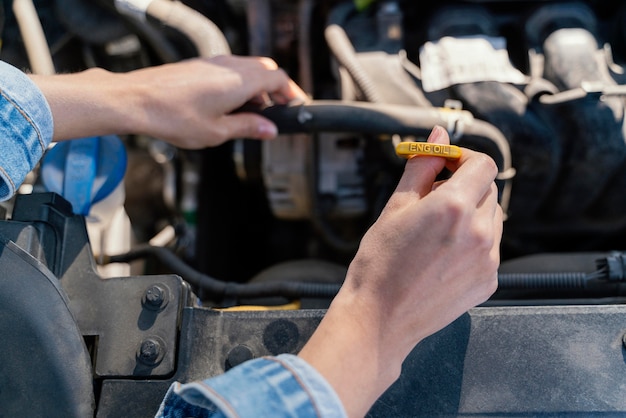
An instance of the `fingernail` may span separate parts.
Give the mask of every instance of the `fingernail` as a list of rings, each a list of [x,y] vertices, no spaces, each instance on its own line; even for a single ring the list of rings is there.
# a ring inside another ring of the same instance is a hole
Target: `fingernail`
[[[311,100],[310,99],[306,97],[301,97],[299,96],[289,100],[290,101],[286,104],[289,106],[298,106],[303,105],[309,102]]]
[[[258,125],[258,132],[260,137],[266,139],[273,138],[277,136],[278,132],[277,128],[274,124],[268,123],[262,123]]]
[[[438,142],[437,140],[443,136],[446,132],[444,128],[439,125],[435,125],[432,130],[428,138],[427,142],[432,142],[430,143]]]

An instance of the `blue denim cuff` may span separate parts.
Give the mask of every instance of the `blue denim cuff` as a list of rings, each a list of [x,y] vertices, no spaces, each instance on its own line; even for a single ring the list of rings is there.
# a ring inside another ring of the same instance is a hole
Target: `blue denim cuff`
[[[238,366],[219,376],[200,382],[195,382],[182,385],[177,383],[171,386],[158,413],[156,418],[175,418],[187,416],[210,417],[304,417],[345,418],[346,414],[341,402],[332,388],[318,372],[299,357],[289,354],[283,354],[276,357],[265,357],[249,361]]]
[[[0,60],[0,150],[0,201],[6,200],[13,196],[27,175],[36,165],[47,148],[53,137],[53,119],[48,103],[38,87],[20,70]]]

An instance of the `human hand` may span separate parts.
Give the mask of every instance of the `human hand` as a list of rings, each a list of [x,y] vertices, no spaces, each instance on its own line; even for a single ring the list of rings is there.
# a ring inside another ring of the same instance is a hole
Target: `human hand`
[[[144,107],[144,119],[139,122],[143,131],[184,148],[202,148],[220,144],[229,139],[236,138],[270,139],[276,137],[277,129],[273,122],[255,113],[231,113],[247,103],[268,104],[268,103],[285,104],[292,101],[306,101],[306,95],[271,59],[258,57],[219,56],[208,59],[194,59],[174,64],[138,70],[127,74],[131,84],[143,85],[145,90]]]
[[[54,140],[110,134],[144,134],[162,139],[182,148],[198,149],[217,145],[234,138],[270,139],[276,136],[276,126],[269,120],[255,113],[231,113],[248,102],[261,103],[269,101],[279,104],[308,100],[305,94],[271,59],[259,57],[219,56],[211,58],[196,58],[171,64],[150,67],[124,73],[115,73],[96,68],[77,73],[48,76],[30,75],[43,92],[50,105],[54,120]]]
[[[494,183],[498,168],[490,157],[464,148],[459,161],[450,161],[437,157],[418,157],[407,161],[405,171],[394,193],[378,219],[362,239],[358,252],[350,266],[343,286],[320,325],[300,355],[317,369],[335,389],[351,416],[363,416],[372,404],[399,376],[402,362],[419,341],[444,327],[472,307],[486,300],[496,290],[500,239],[502,231],[502,212],[497,202],[497,189]],[[435,127],[428,142],[449,143],[448,135],[443,128]],[[453,174],[449,179],[441,182],[434,181],[445,165]]]
[[[470,308],[485,301],[496,289],[500,239],[502,231],[502,212],[497,202],[497,190],[494,180],[497,173],[495,162],[487,155],[464,149],[460,160],[451,161],[440,158],[417,157],[408,161],[402,179],[379,218],[363,239],[357,254],[349,269],[343,291],[356,295],[371,307],[376,306],[377,316],[384,317],[384,323],[393,341],[403,341],[409,351],[420,340],[444,327]],[[435,127],[428,142],[449,143],[447,134],[443,128]],[[445,165],[454,173],[447,181],[435,182],[436,177]]]

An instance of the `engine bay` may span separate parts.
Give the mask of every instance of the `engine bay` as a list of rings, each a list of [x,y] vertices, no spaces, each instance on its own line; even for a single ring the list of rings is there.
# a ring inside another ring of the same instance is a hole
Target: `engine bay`
[[[561,416],[592,413],[620,414],[626,411],[624,400],[607,394],[611,382],[624,389],[622,341],[626,274],[626,150],[624,119],[626,87],[626,4],[618,1],[559,1],[488,0],[426,2],[374,0],[156,0],[190,18],[177,23],[155,13],[138,14],[131,0],[40,0],[34,2],[56,73],[72,72],[94,67],[120,72],[196,57],[223,54],[271,56],[312,98],[309,103],[249,109],[272,119],[279,127],[279,139],[264,142],[241,138],[204,150],[181,150],[157,138],[131,134],[121,139],[128,159],[123,181],[124,199],[116,204],[124,216],[105,225],[72,215],[62,198],[49,194],[42,166],[32,172],[14,200],[2,204],[0,235],[9,255],[27,252],[46,266],[35,266],[37,277],[58,278],[79,326],[76,338],[87,346],[88,355],[76,381],[88,381],[93,368],[96,389],[78,402],[92,403],[96,416],[143,416],[173,379],[195,379],[220,372],[247,358],[274,352],[295,352],[304,343],[338,288],[365,232],[378,216],[398,182],[406,162],[393,151],[400,141],[424,141],[435,124],[447,129],[453,144],[490,154],[498,166],[498,198],[505,214],[498,291],[491,299],[422,346],[408,362],[400,384],[372,410],[371,416],[528,416],[543,412]],[[579,342],[597,336],[597,368],[576,375],[588,401],[576,405],[575,383],[557,403],[544,397],[539,387],[582,367],[586,356],[555,343],[578,331]],[[1,60],[35,73],[39,63],[30,54],[19,16],[4,1]],[[538,347],[565,359],[555,367],[544,358],[510,379],[511,396],[480,403],[500,382],[480,357],[492,349],[493,367],[506,375],[514,347],[520,361],[536,361]],[[110,329],[105,320],[124,322],[113,311],[141,317],[138,327]],[[141,357],[136,346],[147,339],[167,349],[149,359]],[[96,295],[117,301],[113,310],[94,302],[101,319],[82,310]],[[411,399],[409,387],[426,392],[438,383],[449,388],[426,396],[422,405]],[[170,299],[157,307],[146,305],[145,286]],[[460,382],[471,377],[480,389],[468,396]],[[450,369],[449,378],[434,378],[436,365]],[[128,396],[148,403],[132,409]],[[19,262],[6,258],[7,266],[19,270]],[[533,349],[519,348],[526,340],[537,344]],[[416,376],[443,380],[431,385]],[[113,358],[128,350],[130,361]],[[139,280],[125,288],[119,279]],[[263,313],[250,313],[245,307],[261,307]],[[535,377],[537,388],[522,385]],[[106,276],[112,285],[94,284]],[[245,337],[263,328],[262,336]],[[90,235],[81,235],[83,221]]]
[[[622,192],[626,175],[622,98],[624,37],[620,30],[625,8],[615,2],[543,2],[509,1],[447,2],[430,6],[399,1],[357,2],[317,1],[268,1],[241,3],[234,1],[184,1],[184,6],[215,23],[210,40],[227,53],[271,56],[312,98],[311,106],[269,114],[279,126],[282,140],[261,143],[243,138],[214,149],[191,151],[176,149],[156,138],[124,137],[129,160],[125,177],[125,207],[131,221],[133,242],[143,244],[165,229],[170,231],[165,244],[196,270],[224,281],[246,282],[275,265],[309,258],[346,267],[357,247],[361,236],[377,216],[402,172],[403,161],[392,152],[400,140],[423,140],[436,123],[448,129],[453,142],[488,153],[499,164],[500,203],[507,216],[502,240],[502,261],[543,253],[602,252],[623,250],[626,225]],[[185,28],[171,27],[153,17],[141,20],[124,11],[123,2],[64,0],[37,4],[56,72],[75,71],[96,66],[119,72],[212,53],[209,48],[186,34]],[[7,9],[2,58],[22,68],[31,68],[17,22]],[[36,176],[23,190],[36,190],[41,182]],[[360,105],[393,120],[371,117]],[[299,122],[304,115],[315,120]]]

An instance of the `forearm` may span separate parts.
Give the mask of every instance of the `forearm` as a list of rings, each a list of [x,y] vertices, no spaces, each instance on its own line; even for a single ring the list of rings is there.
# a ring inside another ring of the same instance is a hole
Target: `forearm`
[[[406,355],[406,345],[400,343],[394,344],[386,333],[392,329],[388,324],[382,324],[381,319],[385,316],[373,310],[374,305],[367,306],[365,300],[358,300],[351,294],[345,292],[336,298],[316,331],[298,355],[313,366],[328,382],[335,390],[342,401],[349,417],[363,417],[374,403],[383,393],[400,375],[402,362]]]
[[[93,135],[116,134],[144,134],[162,139],[182,148],[196,149],[218,145],[232,138],[270,139],[276,137],[276,126],[269,120],[255,113],[233,112],[247,102],[269,97],[273,102],[283,104],[295,100],[305,100],[306,96],[272,60],[256,57],[219,56],[212,59],[192,59],[176,63],[144,68],[124,73],[112,73],[98,68],[72,74],[49,76],[31,76],[49,102],[54,118],[54,140],[62,140]]]
[[[143,111],[139,87],[128,82],[125,74],[114,73],[101,69],[92,69],[80,73],[49,76],[30,75],[31,79],[36,83],[48,101],[54,120],[54,134],[53,139],[57,141],[75,138],[108,134],[123,134],[140,131],[140,117]]]

